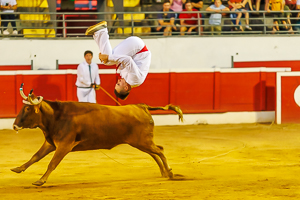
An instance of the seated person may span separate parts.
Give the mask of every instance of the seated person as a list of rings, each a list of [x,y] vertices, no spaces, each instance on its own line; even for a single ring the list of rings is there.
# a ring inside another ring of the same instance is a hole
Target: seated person
[[[215,12],[210,15],[209,24],[210,24],[211,34],[213,35],[216,30],[218,32],[215,34],[219,35],[221,34],[222,28],[221,24],[222,14],[219,12],[226,11],[230,11],[229,8],[228,8],[223,5],[221,0],[215,0],[213,4],[205,10],[207,11],[211,11]]]
[[[243,31],[243,29],[240,22],[240,18],[242,17],[242,14],[244,14],[246,20],[246,24],[245,29],[249,31],[253,30],[252,29],[249,25],[249,13],[244,8],[246,3],[247,5],[248,1],[249,0],[244,0],[242,3],[242,0],[228,0],[229,8],[232,11],[238,11],[235,13],[230,14],[230,18],[232,18],[232,23],[236,25],[235,28],[236,31]]]
[[[178,18],[180,13],[183,9],[183,5],[185,4],[186,0],[170,0],[171,10],[173,10],[175,13],[175,23],[176,25],[181,23],[179,21]]]
[[[181,28],[180,26],[180,35],[184,35],[187,30],[188,35],[189,34],[193,31],[198,31],[198,25],[200,26],[201,24],[201,20],[199,20],[197,19],[201,18],[200,17],[198,13],[195,13],[198,11],[192,7],[192,5],[191,1],[187,1],[185,5],[185,9],[182,11],[197,11],[194,13],[181,13],[179,16]],[[198,22],[199,21],[199,25]]]
[[[172,30],[177,30],[177,29],[174,23],[175,21],[175,13],[168,13],[174,11],[170,9],[170,2],[169,0],[165,0],[163,4],[163,8],[161,11],[165,13],[159,13],[157,19],[158,17],[158,21],[159,25],[156,29],[156,31],[164,32],[163,35],[166,36],[171,36],[172,34]]]
[[[283,1],[281,0],[269,0],[268,8],[267,12],[270,12],[270,3],[271,5],[271,10],[274,11],[279,11],[275,13],[271,13],[273,18],[274,18],[273,21],[274,26],[273,27],[273,33],[280,30],[279,27],[279,23],[282,22],[282,25],[283,23],[285,29],[288,30],[287,24],[285,20],[281,20],[277,18],[283,18],[284,6]]]
[[[293,2],[291,3],[290,1],[291,4],[286,4],[288,3],[288,1],[290,0],[286,0],[285,2],[284,9],[285,12],[283,13],[283,17],[286,18],[286,23],[284,27],[285,30],[287,30],[292,33],[293,31],[293,29],[290,17],[291,17],[292,13],[291,12],[287,12],[293,10],[290,8],[294,8],[293,9],[296,8],[296,4],[293,4]]]

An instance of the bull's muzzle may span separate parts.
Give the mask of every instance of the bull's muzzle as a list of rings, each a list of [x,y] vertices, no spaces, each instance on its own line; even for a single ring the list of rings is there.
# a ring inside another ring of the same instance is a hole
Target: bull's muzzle
[[[14,130],[17,131],[22,129],[22,127],[20,127],[14,124],[13,127]]]

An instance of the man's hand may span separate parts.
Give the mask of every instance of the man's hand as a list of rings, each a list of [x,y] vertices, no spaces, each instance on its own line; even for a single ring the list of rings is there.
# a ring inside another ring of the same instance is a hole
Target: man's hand
[[[96,88],[96,84],[94,83],[92,83],[91,86],[92,88]]]
[[[103,54],[99,53],[99,57],[100,61],[104,63],[105,65],[108,61],[108,55],[107,54]]]

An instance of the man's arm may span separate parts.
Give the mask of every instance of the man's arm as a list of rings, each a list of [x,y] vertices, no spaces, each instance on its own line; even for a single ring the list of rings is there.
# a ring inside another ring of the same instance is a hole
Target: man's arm
[[[207,6],[206,11],[222,12],[220,11],[223,9],[214,9],[210,7],[208,7]]]
[[[271,2],[272,1],[268,0],[267,12],[270,12],[270,6]]]
[[[198,1],[200,2],[194,3],[192,1],[192,6],[196,8],[201,9],[203,6],[203,1]]]
[[[169,22],[165,22],[162,20],[158,20],[158,21],[161,26],[168,25],[172,25],[171,21]]]
[[[283,0],[281,2],[281,12],[284,12],[285,1]]]
[[[184,19],[180,19],[180,25],[182,26],[187,24],[184,23]]]
[[[108,55],[107,54],[103,54],[99,53],[99,58],[102,63],[105,64],[108,62]]]

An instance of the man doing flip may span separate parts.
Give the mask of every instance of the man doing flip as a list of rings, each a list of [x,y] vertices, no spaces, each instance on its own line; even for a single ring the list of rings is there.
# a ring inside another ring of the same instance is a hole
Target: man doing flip
[[[93,35],[95,41],[99,47],[100,51],[99,58],[104,64],[111,65],[116,64],[120,71],[121,79],[118,80],[115,86],[115,93],[118,98],[125,100],[129,94],[132,88],[139,86],[144,82],[149,71],[151,60],[151,52],[147,48],[145,44],[141,38],[134,36],[129,37],[116,46],[113,50],[109,41],[109,37],[107,27],[107,21],[103,21],[90,27],[86,30],[86,35]]]

